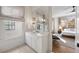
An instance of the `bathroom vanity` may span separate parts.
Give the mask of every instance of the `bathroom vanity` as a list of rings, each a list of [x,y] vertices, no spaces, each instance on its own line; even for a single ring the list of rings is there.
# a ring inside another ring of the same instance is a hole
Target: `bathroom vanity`
[[[48,32],[41,33],[35,32],[26,32],[25,35],[26,39],[25,37],[26,44],[30,46],[32,48],[37,52],[42,53],[46,53],[48,48]]]
[[[32,23],[31,24],[33,25],[29,26],[31,28],[28,30],[26,30],[25,35],[25,40],[27,45],[28,45],[34,50],[39,53],[44,53],[48,52],[48,33],[49,35],[48,28],[48,20],[45,14],[41,14],[43,15],[34,16],[32,20],[31,19]],[[29,23],[29,25],[30,25],[30,24]],[[28,29],[28,26],[27,27]]]

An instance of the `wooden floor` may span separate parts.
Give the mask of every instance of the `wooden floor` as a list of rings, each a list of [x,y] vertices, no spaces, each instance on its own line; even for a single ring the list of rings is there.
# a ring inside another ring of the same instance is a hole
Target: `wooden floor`
[[[55,40],[54,39],[53,43],[52,47],[53,45],[52,51],[56,53],[74,53],[75,49],[76,48],[70,48],[72,47],[65,46],[62,44],[60,44],[59,40]]]

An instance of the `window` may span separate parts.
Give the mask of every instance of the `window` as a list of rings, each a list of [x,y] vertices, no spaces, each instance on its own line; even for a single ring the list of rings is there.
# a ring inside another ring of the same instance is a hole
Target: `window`
[[[15,21],[10,20],[6,20],[5,23],[5,30],[15,30]]]

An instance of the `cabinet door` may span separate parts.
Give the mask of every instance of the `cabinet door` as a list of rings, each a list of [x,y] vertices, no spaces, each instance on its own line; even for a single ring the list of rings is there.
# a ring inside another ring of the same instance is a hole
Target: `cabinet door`
[[[31,48],[32,44],[32,39],[31,34],[26,34],[26,44],[28,44]]]
[[[32,48],[37,52],[42,52],[42,44],[41,37],[40,37],[36,35],[32,35]]]
[[[48,36],[49,35],[45,34],[42,39],[42,50],[45,54],[47,52],[48,48]]]
[[[32,47],[36,52],[37,50],[37,46],[36,48],[37,42],[37,36],[36,35],[32,35]]]
[[[48,46],[47,41],[48,43],[47,39],[48,41],[48,36],[46,34],[42,36],[38,36],[38,37],[36,44],[37,42],[36,46],[37,44],[36,48],[37,46],[37,52],[42,53],[46,53],[47,51]]]
[[[42,52],[42,38],[41,40],[42,37],[37,36],[36,45],[36,51],[40,53]]]

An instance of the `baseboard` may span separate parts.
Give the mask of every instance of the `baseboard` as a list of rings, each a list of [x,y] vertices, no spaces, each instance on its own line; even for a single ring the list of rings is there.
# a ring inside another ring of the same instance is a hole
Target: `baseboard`
[[[26,45],[36,53],[39,53],[36,51],[26,43],[24,44]]]

